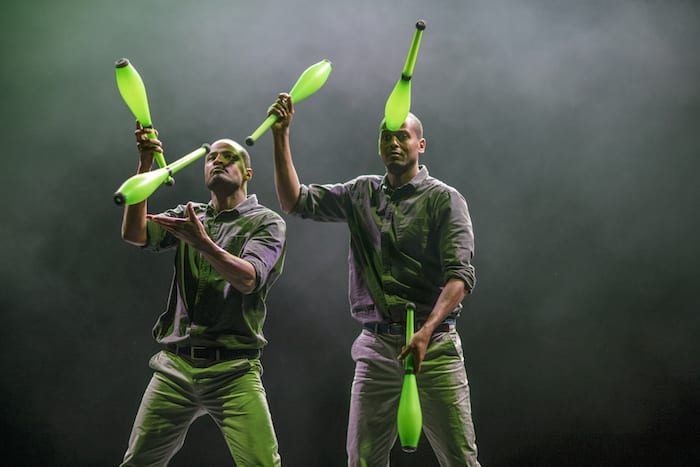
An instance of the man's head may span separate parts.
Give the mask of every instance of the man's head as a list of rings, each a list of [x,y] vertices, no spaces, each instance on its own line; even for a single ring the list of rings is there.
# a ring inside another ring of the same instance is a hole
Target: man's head
[[[205,184],[210,191],[214,191],[227,196],[233,193],[239,189],[246,191],[246,183],[252,178],[253,174],[250,157],[248,153],[241,145],[230,139],[221,139],[212,143],[209,153],[205,157],[204,172]]]
[[[389,173],[396,175],[400,175],[418,165],[418,159],[420,154],[424,153],[426,145],[426,141],[423,137],[423,126],[419,119],[410,112],[406,119],[399,129],[395,131],[387,130],[385,121],[383,119],[380,126],[378,146],[380,156]]]

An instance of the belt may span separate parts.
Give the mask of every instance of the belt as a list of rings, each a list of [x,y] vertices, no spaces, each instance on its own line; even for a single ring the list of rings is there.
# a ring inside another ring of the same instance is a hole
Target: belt
[[[373,333],[395,335],[405,335],[405,323],[401,322],[373,322],[369,323],[364,323],[363,328]],[[455,320],[446,320],[435,328],[434,333],[443,332],[449,332],[455,327]],[[417,327],[420,328],[425,322],[419,322]]]
[[[193,362],[205,362],[203,361],[213,362],[245,358],[259,358],[261,354],[260,349],[230,349],[219,347],[187,346],[183,346],[172,344],[168,344],[165,349],[174,354],[182,356],[184,358]]]

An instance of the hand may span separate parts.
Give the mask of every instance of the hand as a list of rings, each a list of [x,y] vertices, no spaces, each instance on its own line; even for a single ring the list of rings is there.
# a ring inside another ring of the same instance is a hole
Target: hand
[[[144,128],[137,120],[135,133],[137,146],[140,156],[140,162],[142,166],[149,168],[151,167],[155,152],[163,153],[162,142],[158,138],[159,134],[158,131],[151,127]],[[151,133],[155,134],[155,138],[150,137]]]
[[[421,328],[411,338],[408,345],[403,347],[401,353],[397,358],[403,362],[410,353],[413,357],[414,370],[417,374],[425,357],[430,340],[431,334],[427,332],[427,328]]]
[[[285,93],[281,93],[274,104],[268,109],[268,115],[274,114],[278,116],[278,120],[272,125],[272,131],[277,132],[285,129],[289,127],[293,118],[294,112],[294,108],[291,95]]]
[[[187,217],[183,218],[177,218],[159,215],[148,215],[146,218],[158,224],[177,238],[184,241],[199,250],[209,243],[210,240],[205,230],[203,225],[196,215],[193,206],[190,201],[186,208]]]

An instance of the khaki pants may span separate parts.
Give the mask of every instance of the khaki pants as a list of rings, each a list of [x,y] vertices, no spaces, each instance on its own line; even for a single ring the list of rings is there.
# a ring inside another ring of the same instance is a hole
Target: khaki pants
[[[352,356],[356,364],[351,396],[347,443],[348,463],[350,467],[380,467],[389,466],[389,454],[397,438],[397,426],[396,419],[403,378],[403,366],[397,358],[405,341],[405,335],[376,334],[364,329],[352,345]],[[423,432],[432,447],[441,466],[479,466],[471,410],[469,391],[460,338],[455,329],[433,335],[420,371],[416,376],[423,418]]]
[[[145,392],[136,417],[122,466],[165,466],[183,445],[188,428],[195,419],[208,413],[218,426],[237,465],[246,466],[279,466],[281,462],[276,439],[263,386],[260,377],[262,369],[259,359],[248,359],[244,358],[220,362],[207,367],[194,367],[182,358],[166,351],[162,351],[152,357],[149,364],[155,372]]]

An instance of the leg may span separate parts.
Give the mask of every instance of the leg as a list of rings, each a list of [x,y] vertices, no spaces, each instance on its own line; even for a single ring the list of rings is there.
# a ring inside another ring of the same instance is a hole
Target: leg
[[[356,363],[354,379],[352,386],[347,441],[348,467],[367,466],[388,466],[390,451],[397,437],[396,417],[402,384],[403,371],[400,363],[396,358],[399,353],[404,339],[400,336],[387,336],[363,331],[355,341],[352,348],[352,356]]]
[[[237,465],[246,466],[280,466],[281,462],[278,450],[278,445],[271,418],[264,388],[261,381],[262,367],[259,360],[238,359],[220,364],[210,368],[211,372],[205,380],[200,380],[203,405],[220,428],[230,451]]]
[[[151,358],[151,366],[155,371],[153,376],[145,392],[135,420],[129,442],[128,448],[121,466],[164,466],[182,446],[187,430],[192,422],[198,415],[198,408],[193,401],[191,389],[186,379],[181,378],[162,365],[165,359],[162,352]]]
[[[460,338],[456,331],[435,334],[430,344],[420,373],[416,376],[422,405],[424,432],[435,452],[441,466],[478,466],[476,441],[472,418],[468,384],[464,364]]]

